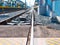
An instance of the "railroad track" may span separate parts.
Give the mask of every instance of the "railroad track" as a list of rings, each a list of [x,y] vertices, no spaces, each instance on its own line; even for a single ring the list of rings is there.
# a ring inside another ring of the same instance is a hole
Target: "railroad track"
[[[5,23],[6,24],[8,20],[12,20],[12,19],[20,16],[25,13],[29,11],[31,9],[26,9],[28,10],[22,10],[14,12],[2,14],[0,14],[0,25]]]

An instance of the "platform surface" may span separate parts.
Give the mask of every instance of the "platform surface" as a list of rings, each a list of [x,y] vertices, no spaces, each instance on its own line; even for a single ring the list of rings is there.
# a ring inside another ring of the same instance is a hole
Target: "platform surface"
[[[0,38],[0,45],[26,45],[27,38]]]

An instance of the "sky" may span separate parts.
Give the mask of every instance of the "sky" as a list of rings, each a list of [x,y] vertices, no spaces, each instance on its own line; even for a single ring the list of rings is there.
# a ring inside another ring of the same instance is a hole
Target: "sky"
[[[29,6],[33,6],[35,1],[36,0],[26,0],[27,5]],[[24,2],[26,1],[24,0],[20,0]]]

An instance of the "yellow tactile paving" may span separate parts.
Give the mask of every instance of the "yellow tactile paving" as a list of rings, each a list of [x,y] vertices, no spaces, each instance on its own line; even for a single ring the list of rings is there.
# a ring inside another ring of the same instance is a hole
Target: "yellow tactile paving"
[[[26,45],[26,38],[0,38],[0,45]]]
[[[47,45],[60,45],[60,38],[51,38],[49,39],[46,40]]]
[[[27,38],[0,38],[0,45],[26,45],[26,42]],[[44,45],[60,45],[60,38],[46,38],[48,39],[44,38],[45,39],[41,38],[43,39],[39,38],[34,39],[35,41],[35,45],[38,45],[36,44],[41,45],[39,44]],[[37,42],[36,43],[36,41],[37,41]]]

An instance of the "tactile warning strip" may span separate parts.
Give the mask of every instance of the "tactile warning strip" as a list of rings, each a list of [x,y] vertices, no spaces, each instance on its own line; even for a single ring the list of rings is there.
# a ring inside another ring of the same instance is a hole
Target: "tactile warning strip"
[[[47,45],[60,45],[60,38],[52,38],[45,40],[47,41]]]
[[[0,45],[26,45],[26,38],[0,38]]]

